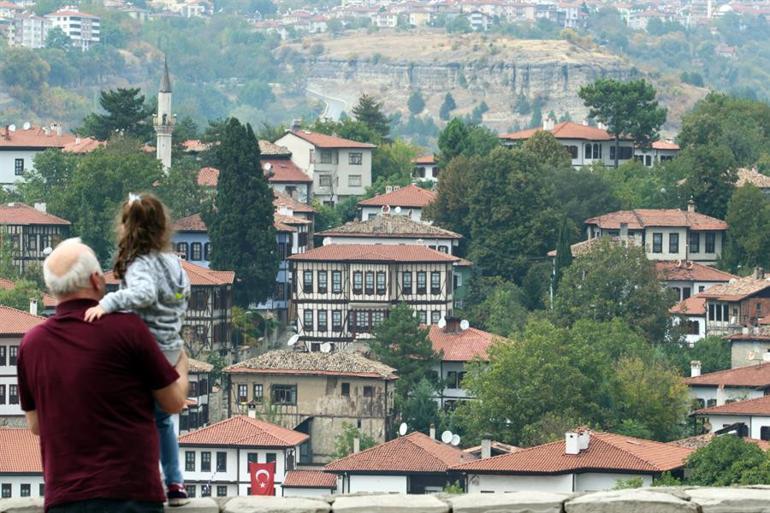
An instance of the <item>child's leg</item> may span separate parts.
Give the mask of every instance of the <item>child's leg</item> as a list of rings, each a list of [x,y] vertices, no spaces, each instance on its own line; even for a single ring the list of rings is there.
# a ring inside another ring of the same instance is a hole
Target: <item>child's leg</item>
[[[179,460],[179,452],[178,441],[174,429],[173,423],[170,415],[159,408],[156,403],[155,410],[156,425],[159,433],[161,466],[162,466],[164,477],[164,481],[167,487],[172,484],[182,484],[184,481],[181,470]]]

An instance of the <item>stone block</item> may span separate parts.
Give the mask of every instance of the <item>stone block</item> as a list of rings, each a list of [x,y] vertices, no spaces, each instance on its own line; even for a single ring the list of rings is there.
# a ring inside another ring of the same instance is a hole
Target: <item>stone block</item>
[[[648,488],[633,489],[596,492],[585,494],[566,501],[565,506],[566,513],[699,513],[698,505],[671,494]]]
[[[42,497],[25,497],[23,498],[0,499],[0,513],[43,513],[44,502]]]
[[[449,513],[449,505],[434,496],[426,495],[388,494],[384,495],[348,496],[337,497],[332,505],[333,513]]]
[[[686,490],[688,496],[701,507],[703,513],[770,513],[770,488],[695,488]]]
[[[165,506],[165,513],[219,513],[220,509],[219,505],[213,498],[192,498],[189,503],[183,506],[173,507]]]
[[[469,494],[446,497],[452,508],[453,513],[561,513],[565,501],[572,495],[566,494],[533,491],[529,492],[519,492],[492,494]]]
[[[278,497],[244,496],[246,497],[236,497],[226,503],[222,513],[329,513],[331,508],[329,504],[325,501],[302,498]]]

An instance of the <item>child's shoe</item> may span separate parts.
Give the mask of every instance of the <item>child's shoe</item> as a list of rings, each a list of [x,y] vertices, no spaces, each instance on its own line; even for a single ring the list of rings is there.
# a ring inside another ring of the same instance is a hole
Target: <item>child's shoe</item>
[[[167,491],[168,506],[175,507],[182,506],[191,502],[183,485],[175,483],[168,486]]]

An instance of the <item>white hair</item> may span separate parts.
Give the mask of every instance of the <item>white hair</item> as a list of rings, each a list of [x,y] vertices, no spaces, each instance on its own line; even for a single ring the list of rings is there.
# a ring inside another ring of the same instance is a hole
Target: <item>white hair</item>
[[[95,254],[90,250],[80,252],[76,260],[64,274],[60,276],[53,272],[49,268],[49,260],[56,250],[44,260],[43,268],[44,280],[51,294],[57,297],[61,297],[76,292],[89,286],[89,280],[91,275],[95,272],[102,273],[101,268]],[[67,245],[82,244],[81,239],[77,237],[64,240],[57,246],[57,250]]]

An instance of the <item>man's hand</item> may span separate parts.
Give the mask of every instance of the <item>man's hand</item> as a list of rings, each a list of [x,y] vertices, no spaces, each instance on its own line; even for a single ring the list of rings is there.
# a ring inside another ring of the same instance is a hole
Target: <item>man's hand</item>
[[[104,309],[99,305],[97,305],[86,310],[84,318],[86,322],[92,322],[95,320],[99,319],[106,313]]]

